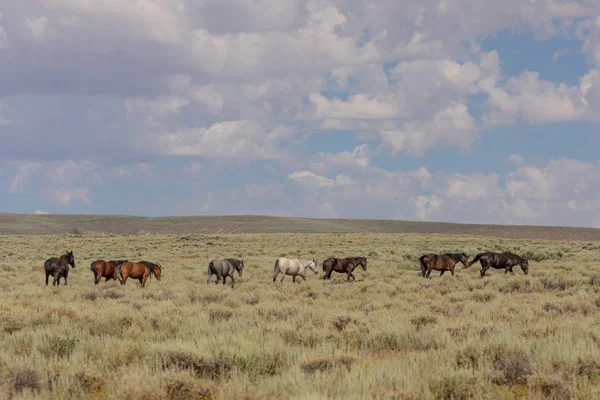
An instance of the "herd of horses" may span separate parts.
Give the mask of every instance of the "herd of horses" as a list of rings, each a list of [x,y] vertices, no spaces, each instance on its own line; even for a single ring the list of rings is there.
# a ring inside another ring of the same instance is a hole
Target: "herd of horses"
[[[421,273],[424,278],[429,278],[432,271],[440,271],[440,277],[448,270],[454,277],[454,271],[456,264],[460,262],[467,268],[480,261],[482,267],[480,274],[483,279],[488,268],[503,269],[514,276],[513,268],[519,265],[526,276],[528,273],[528,261],[522,257],[511,252],[485,252],[476,255],[469,263],[466,253],[447,253],[443,254],[429,253],[420,257]],[[98,284],[103,277],[107,281],[113,279],[124,285],[128,278],[137,279],[144,288],[147,279],[153,274],[159,281],[161,277],[162,265],[146,261],[132,262],[127,260],[97,260],[92,262],[90,268],[94,275],[94,283]],[[288,274],[295,283],[298,276],[306,281],[305,271],[309,268],[315,275],[319,272],[316,260],[281,257],[275,261],[273,283],[281,273],[280,284]],[[350,257],[348,258],[329,258],[323,261],[322,268],[324,273],[323,280],[331,279],[332,272],[345,273],[348,281],[355,281],[354,268],[361,267],[365,272],[367,269],[367,257]],[[215,285],[221,282],[225,285],[227,277],[231,278],[231,288],[235,287],[235,272],[241,277],[245,261],[232,258],[219,260],[213,260],[208,264],[207,283],[211,281],[212,276],[216,275]],[[53,285],[60,285],[60,279],[64,277],[64,285],[68,283],[69,266],[75,269],[75,259],[72,251],[68,251],[63,255],[45,260],[44,267],[46,278],[46,286],[49,282],[49,277],[53,276]]]

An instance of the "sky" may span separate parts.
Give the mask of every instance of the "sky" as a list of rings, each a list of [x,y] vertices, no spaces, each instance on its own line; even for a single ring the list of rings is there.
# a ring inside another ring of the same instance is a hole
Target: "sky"
[[[308,0],[3,0],[0,4],[0,211],[15,213],[174,215],[229,215],[252,214],[328,218],[366,218],[479,223],[600,227],[600,3],[596,0]]]

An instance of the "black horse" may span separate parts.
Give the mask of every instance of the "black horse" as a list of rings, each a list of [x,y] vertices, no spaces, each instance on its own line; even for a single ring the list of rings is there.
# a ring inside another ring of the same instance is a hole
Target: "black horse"
[[[482,266],[480,273],[483,278],[486,272],[489,268],[501,269],[505,269],[505,274],[510,273],[514,276],[513,267],[519,264],[525,275],[528,275],[528,261],[522,257],[511,252],[496,253],[492,252],[485,252],[477,255],[475,257],[468,265],[467,268],[479,261]]]
[[[352,257],[350,258],[330,258],[325,260],[322,267],[325,274],[322,279],[331,279],[331,275],[333,271],[340,273],[347,273],[347,281],[355,280],[355,276],[353,274],[353,270],[359,266],[361,266],[365,272],[367,269],[367,257]]]
[[[60,278],[64,277],[66,286],[68,281],[69,264],[75,269],[75,261],[74,256],[72,251],[68,251],[57,259],[56,257],[46,260],[44,264],[44,268],[46,276],[46,285],[48,285],[48,279],[51,274],[54,278],[52,285],[60,285]]]

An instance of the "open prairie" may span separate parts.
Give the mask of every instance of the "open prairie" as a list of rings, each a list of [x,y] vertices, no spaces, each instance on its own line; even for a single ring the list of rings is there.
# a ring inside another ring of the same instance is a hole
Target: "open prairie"
[[[411,234],[352,233],[335,234],[289,234],[125,235],[96,235],[0,236],[0,398],[89,399],[264,399],[379,398],[396,399],[535,399],[600,398],[600,242],[498,239],[487,237]],[[430,280],[421,278],[418,257],[427,252],[465,252],[471,260],[478,252],[485,251],[514,251],[529,258],[529,276],[516,267],[514,277],[492,269],[483,280],[479,275],[480,263],[466,269],[459,263],[454,277],[433,272]],[[162,264],[162,279],[149,278],[144,289],[133,279],[123,286],[111,281],[94,286],[90,263],[98,259],[148,260]],[[318,259],[319,275],[307,274],[307,281],[294,284],[289,276],[281,284],[272,282],[274,262],[280,255]],[[207,264],[212,258],[242,258],[246,264],[235,290],[222,284],[206,283]],[[44,285],[43,263],[48,257],[61,255],[66,249],[74,252],[77,267],[69,272],[69,286]],[[321,261],[328,257],[368,256],[368,269],[355,269],[356,282],[347,283],[345,275],[334,273],[331,281],[322,281]]]

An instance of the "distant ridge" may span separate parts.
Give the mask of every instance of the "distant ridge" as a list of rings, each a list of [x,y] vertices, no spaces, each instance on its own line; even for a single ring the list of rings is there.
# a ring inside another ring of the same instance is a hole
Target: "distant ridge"
[[[121,215],[74,215],[56,214],[40,215],[0,213],[0,235],[37,235],[73,233],[82,234],[222,234],[231,233],[408,233],[487,236],[505,238],[594,241],[600,240],[600,229],[567,227],[462,224],[454,223],[361,219],[323,219],[251,215],[223,216],[144,217]]]

